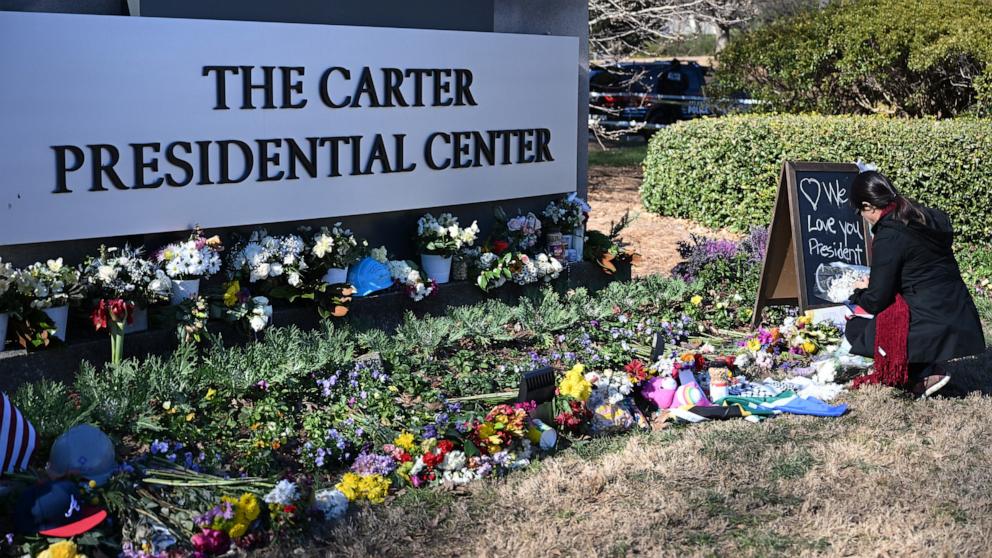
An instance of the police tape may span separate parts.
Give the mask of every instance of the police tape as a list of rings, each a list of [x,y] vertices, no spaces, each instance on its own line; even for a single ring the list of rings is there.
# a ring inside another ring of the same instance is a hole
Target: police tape
[[[668,95],[664,94],[625,92],[610,93],[590,91],[589,95],[590,99],[596,99],[605,97],[646,99],[651,101],[666,102],[678,104],[683,103],[704,103],[714,105],[728,104],[751,105],[755,105],[764,104],[764,101],[753,99],[737,99],[727,98],[713,99],[701,96]]]

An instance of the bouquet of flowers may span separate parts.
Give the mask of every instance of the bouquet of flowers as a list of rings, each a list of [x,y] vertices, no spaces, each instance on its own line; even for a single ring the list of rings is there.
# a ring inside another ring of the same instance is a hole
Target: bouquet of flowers
[[[412,262],[400,260],[394,260],[387,263],[391,276],[398,284],[402,285],[410,298],[418,302],[429,296],[433,295],[437,290],[437,284],[435,280],[425,277],[422,273]]]
[[[198,228],[187,241],[168,244],[156,253],[156,259],[163,267],[166,273],[171,279],[180,280],[207,279],[220,271],[221,261],[219,253],[221,249],[219,238],[215,237],[207,239]]]
[[[367,241],[357,238],[350,229],[343,227],[341,222],[334,224],[331,228],[323,227],[312,236],[307,255],[310,267],[317,273],[322,274],[332,268],[344,269],[360,260],[364,250],[367,246]]]
[[[507,249],[513,251],[524,252],[536,245],[541,234],[542,223],[532,212],[525,215],[518,215],[512,218],[508,217],[502,208],[497,208],[495,212],[496,221],[500,228],[496,234],[497,238],[493,246],[505,244]]]
[[[17,272],[11,264],[5,263],[0,258],[0,314],[14,309],[12,300],[16,290],[16,284]],[[4,341],[0,338],[0,347]]]
[[[476,240],[479,230],[477,222],[466,228],[461,227],[457,219],[449,213],[443,213],[436,219],[429,213],[418,219],[417,241],[421,254],[449,256],[453,255],[464,246],[472,246]]]
[[[818,354],[822,350],[840,342],[840,332],[835,326],[823,323],[814,324],[810,312],[800,317],[787,317],[780,326],[771,328],[761,327],[751,336],[739,342],[740,349],[735,360],[735,367],[746,367],[752,363],[763,371],[770,371],[780,361],[795,361]]]
[[[300,287],[303,283],[302,273],[309,268],[304,258],[305,244],[299,235],[269,236],[263,228],[253,232],[246,243],[239,245],[233,250],[228,263],[228,275],[230,279],[244,279],[251,283],[263,282],[285,276],[287,284],[293,287]]]
[[[210,310],[211,317],[224,319],[230,322],[241,322],[247,330],[256,333],[261,331],[269,325],[273,311],[269,299],[263,296],[253,296],[247,288],[243,288],[239,281],[235,280],[225,284],[225,291],[222,297],[222,305],[211,305]]]
[[[122,300],[131,305],[143,308],[155,303],[168,300],[173,284],[167,273],[155,263],[143,257],[141,249],[133,249],[126,247],[122,249],[101,247],[99,256],[88,258],[84,265],[83,280],[91,296],[99,300]]]
[[[544,217],[563,231],[570,233],[584,224],[590,211],[590,207],[583,199],[578,197],[574,192],[557,201],[550,202],[543,212]]]
[[[28,305],[30,309],[43,309],[64,306],[83,297],[83,290],[80,281],[80,273],[78,269],[64,265],[61,258],[43,263],[37,262],[17,272],[15,280],[17,294],[29,301]]]
[[[499,287],[511,280],[521,286],[540,281],[548,282],[559,277],[563,267],[560,261],[543,253],[533,257],[521,253],[507,252],[500,256],[490,252],[486,252],[480,255],[477,265],[479,272],[477,279],[477,285],[485,291]]]
[[[438,287],[436,281],[427,277],[417,267],[413,262],[402,260],[390,260],[385,246],[371,250],[371,257],[384,264],[388,267],[393,280],[404,288],[410,298],[417,302],[436,293]]]

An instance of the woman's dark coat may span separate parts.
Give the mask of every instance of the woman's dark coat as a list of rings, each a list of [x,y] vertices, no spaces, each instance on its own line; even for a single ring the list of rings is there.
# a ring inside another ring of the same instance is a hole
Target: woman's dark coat
[[[909,306],[911,318],[908,339],[908,362],[913,363],[934,363],[985,352],[985,341],[977,309],[962,278],[952,250],[953,231],[948,216],[941,211],[930,208],[922,208],[928,220],[926,225],[911,221],[909,225],[901,223],[891,213],[881,218],[871,229],[874,234],[870,280],[867,289],[857,289],[850,300],[872,314],[877,314],[892,304],[896,293],[901,293]],[[860,343],[852,339],[852,347],[874,351],[875,320],[871,320]]]

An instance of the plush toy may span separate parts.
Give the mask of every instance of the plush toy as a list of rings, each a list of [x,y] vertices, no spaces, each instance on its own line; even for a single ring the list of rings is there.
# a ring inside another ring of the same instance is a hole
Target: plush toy
[[[661,409],[667,409],[671,407],[678,387],[677,383],[672,377],[654,377],[647,381],[642,389],[642,395],[647,399],[651,401]]]

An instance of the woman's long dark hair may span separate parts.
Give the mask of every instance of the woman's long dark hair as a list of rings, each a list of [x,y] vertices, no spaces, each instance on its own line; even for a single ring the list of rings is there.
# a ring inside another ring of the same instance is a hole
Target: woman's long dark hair
[[[861,211],[865,202],[878,209],[883,209],[891,204],[895,204],[895,208],[892,213],[893,217],[906,225],[913,221],[926,225],[926,216],[922,209],[914,201],[899,194],[887,177],[876,171],[866,171],[860,173],[854,180],[849,200],[850,204],[857,211]]]

